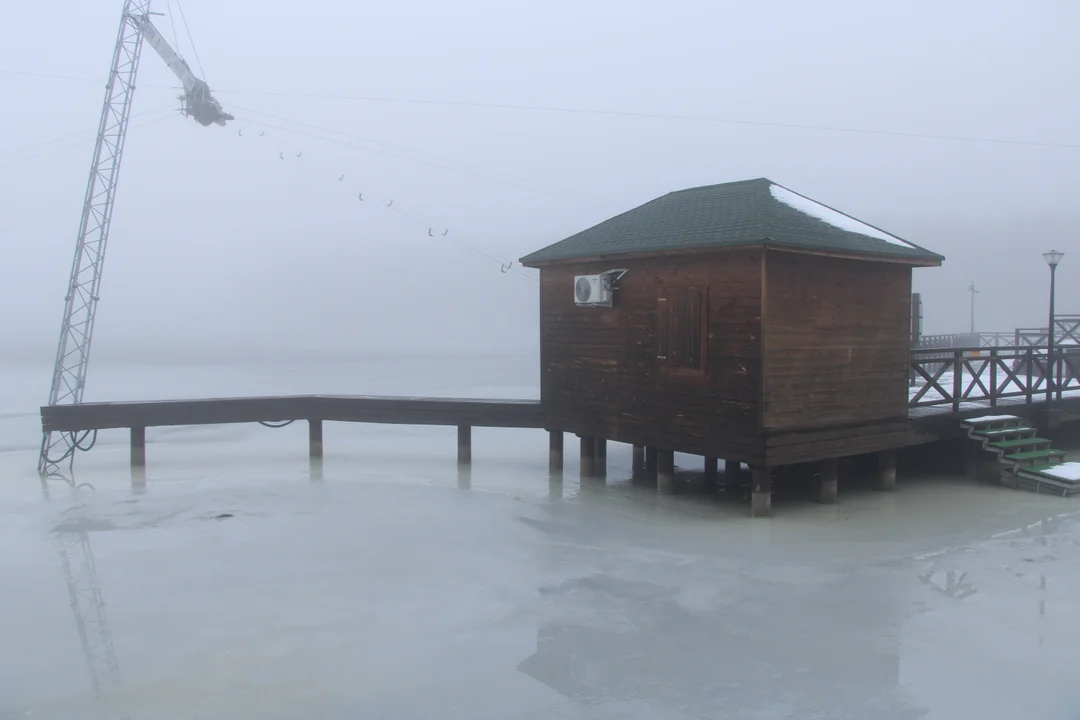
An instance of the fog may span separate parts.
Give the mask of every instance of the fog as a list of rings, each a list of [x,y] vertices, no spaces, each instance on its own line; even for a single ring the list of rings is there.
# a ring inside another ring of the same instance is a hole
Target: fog
[[[151,49],[145,47],[112,228],[95,337],[95,355],[187,356],[208,359],[252,350],[341,354],[396,351],[491,352],[528,350],[537,344],[535,272],[499,272],[502,264],[673,189],[764,176],[947,256],[944,268],[915,271],[916,290],[924,293],[926,333],[967,330],[969,282],[978,285],[978,330],[1045,324],[1047,271],[1039,253],[1054,247],[1068,253],[1059,271],[1059,312],[1080,311],[1072,273],[1080,273],[1080,210],[1073,200],[1080,176],[1075,85],[1080,59],[1072,42],[1080,8],[1072,2],[740,3],[548,2],[364,3],[188,0],[183,4],[198,59],[178,15],[155,17],[155,24],[207,80],[236,123],[207,129],[174,113],[177,82]],[[6,99],[0,139],[0,189],[5,200],[0,271],[0,351],[5,357],[47,362],[53,354],[101,100],[122,3],[59,2],[13,4],[0,28],[0,76]]]

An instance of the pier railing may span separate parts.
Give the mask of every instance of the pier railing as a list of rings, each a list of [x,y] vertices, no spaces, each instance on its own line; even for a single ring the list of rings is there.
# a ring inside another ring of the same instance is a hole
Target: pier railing
[[[909,407],[950,406],[953,411],[959,411],[967,404],[994,407],[1004,400],[1010,404],[1040,402],[1045,399],[1047,387],[1048,346],[1028,346],[1021,347],[978,347],[912,350],[910,356],[910,375],[912,379],[909,395]],[[1080,392],[1080,351],[1071,347],[1054,349],[1052,395],[1060,399],[1065,393]]]

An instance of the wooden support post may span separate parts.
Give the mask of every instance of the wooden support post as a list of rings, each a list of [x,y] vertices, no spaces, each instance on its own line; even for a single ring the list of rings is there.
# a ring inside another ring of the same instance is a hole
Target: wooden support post
[[[633,445],[632,466],[632,473],[635,475],[644,471],[646,463],[645,458],[645,447],[640,445]]]
[[[752,467],[753,474],[751,504],[751,517],[767,517],[771,515],[771,492],[772,469],[766,466],[756,466]]]
[[[878,489],[888,491],[896,490],[896,475],[897,453],[895,449],[882,451],[878,454],[879,469],[879,478]]]
[[[593,437],[589,436],[580,436],[580,476],[583,478],[590,478],[595,476],[595,441]]]
[[[563,471],[564,459],[564,433],[561,431],[551,430],[549,433],[549,475],[561,475]]]
[[[712,490],[716,488],[718,484],[718,459],[714,457],[705,457],[704,462],[704,481],[706,488]]]
[[[323,458],[323,428],[321,419],[308,418],[309,430],[309,458]]]
[[[603,438],[594,438],[594,471],[597,478],[604,478],[607,474],[607,441]]]
[[[657,494],[662,495],[669,495],[674,494],[674,452],[670,450],[657,450]]]
[[[132,468],[145,468],[146,464],[145,433],[145,427],[132,427],[130,430],[130,462]]]
[[[821,475],[818,500],[823,503],[833,503],[837,502],[838,490],[838,479],[839,461],[836,457],[822,461],[820,469]]]
[[[645,481],[653,486],[657,483],[658,461],[658,457],[656,448],[648,447],[645,452]]]
[[[461,424],[458,428],[458,465],[470,465],[472,460],[471,443],[471,426]]]
[[[742,470],[740,461],[725,460],[724,465],[724,474],[728,483],[737,482],[740,478]]]

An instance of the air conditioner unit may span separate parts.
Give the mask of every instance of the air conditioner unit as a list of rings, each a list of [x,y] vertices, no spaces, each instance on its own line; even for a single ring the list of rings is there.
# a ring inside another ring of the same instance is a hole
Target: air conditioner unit
[[[611,279],[604,275],[590,275],[576,276],[574,280],[574,297],[576,305],[610,307],[612,303]]]

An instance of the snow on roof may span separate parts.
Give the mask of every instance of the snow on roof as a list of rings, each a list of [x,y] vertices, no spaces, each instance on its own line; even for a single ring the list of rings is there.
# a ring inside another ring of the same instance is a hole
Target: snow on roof
[[[1067,462],[1041,471],[1041,474],[1055,477],[1061,479],[1071,481],[1080,481],[1080,462]]]
[[[775,199],[799,211],[823,221],[842,230],[876,238],[892,244],[910,248],[917,247],[912,244],[808,198],[776,184],[771,184],[770,191]]]

